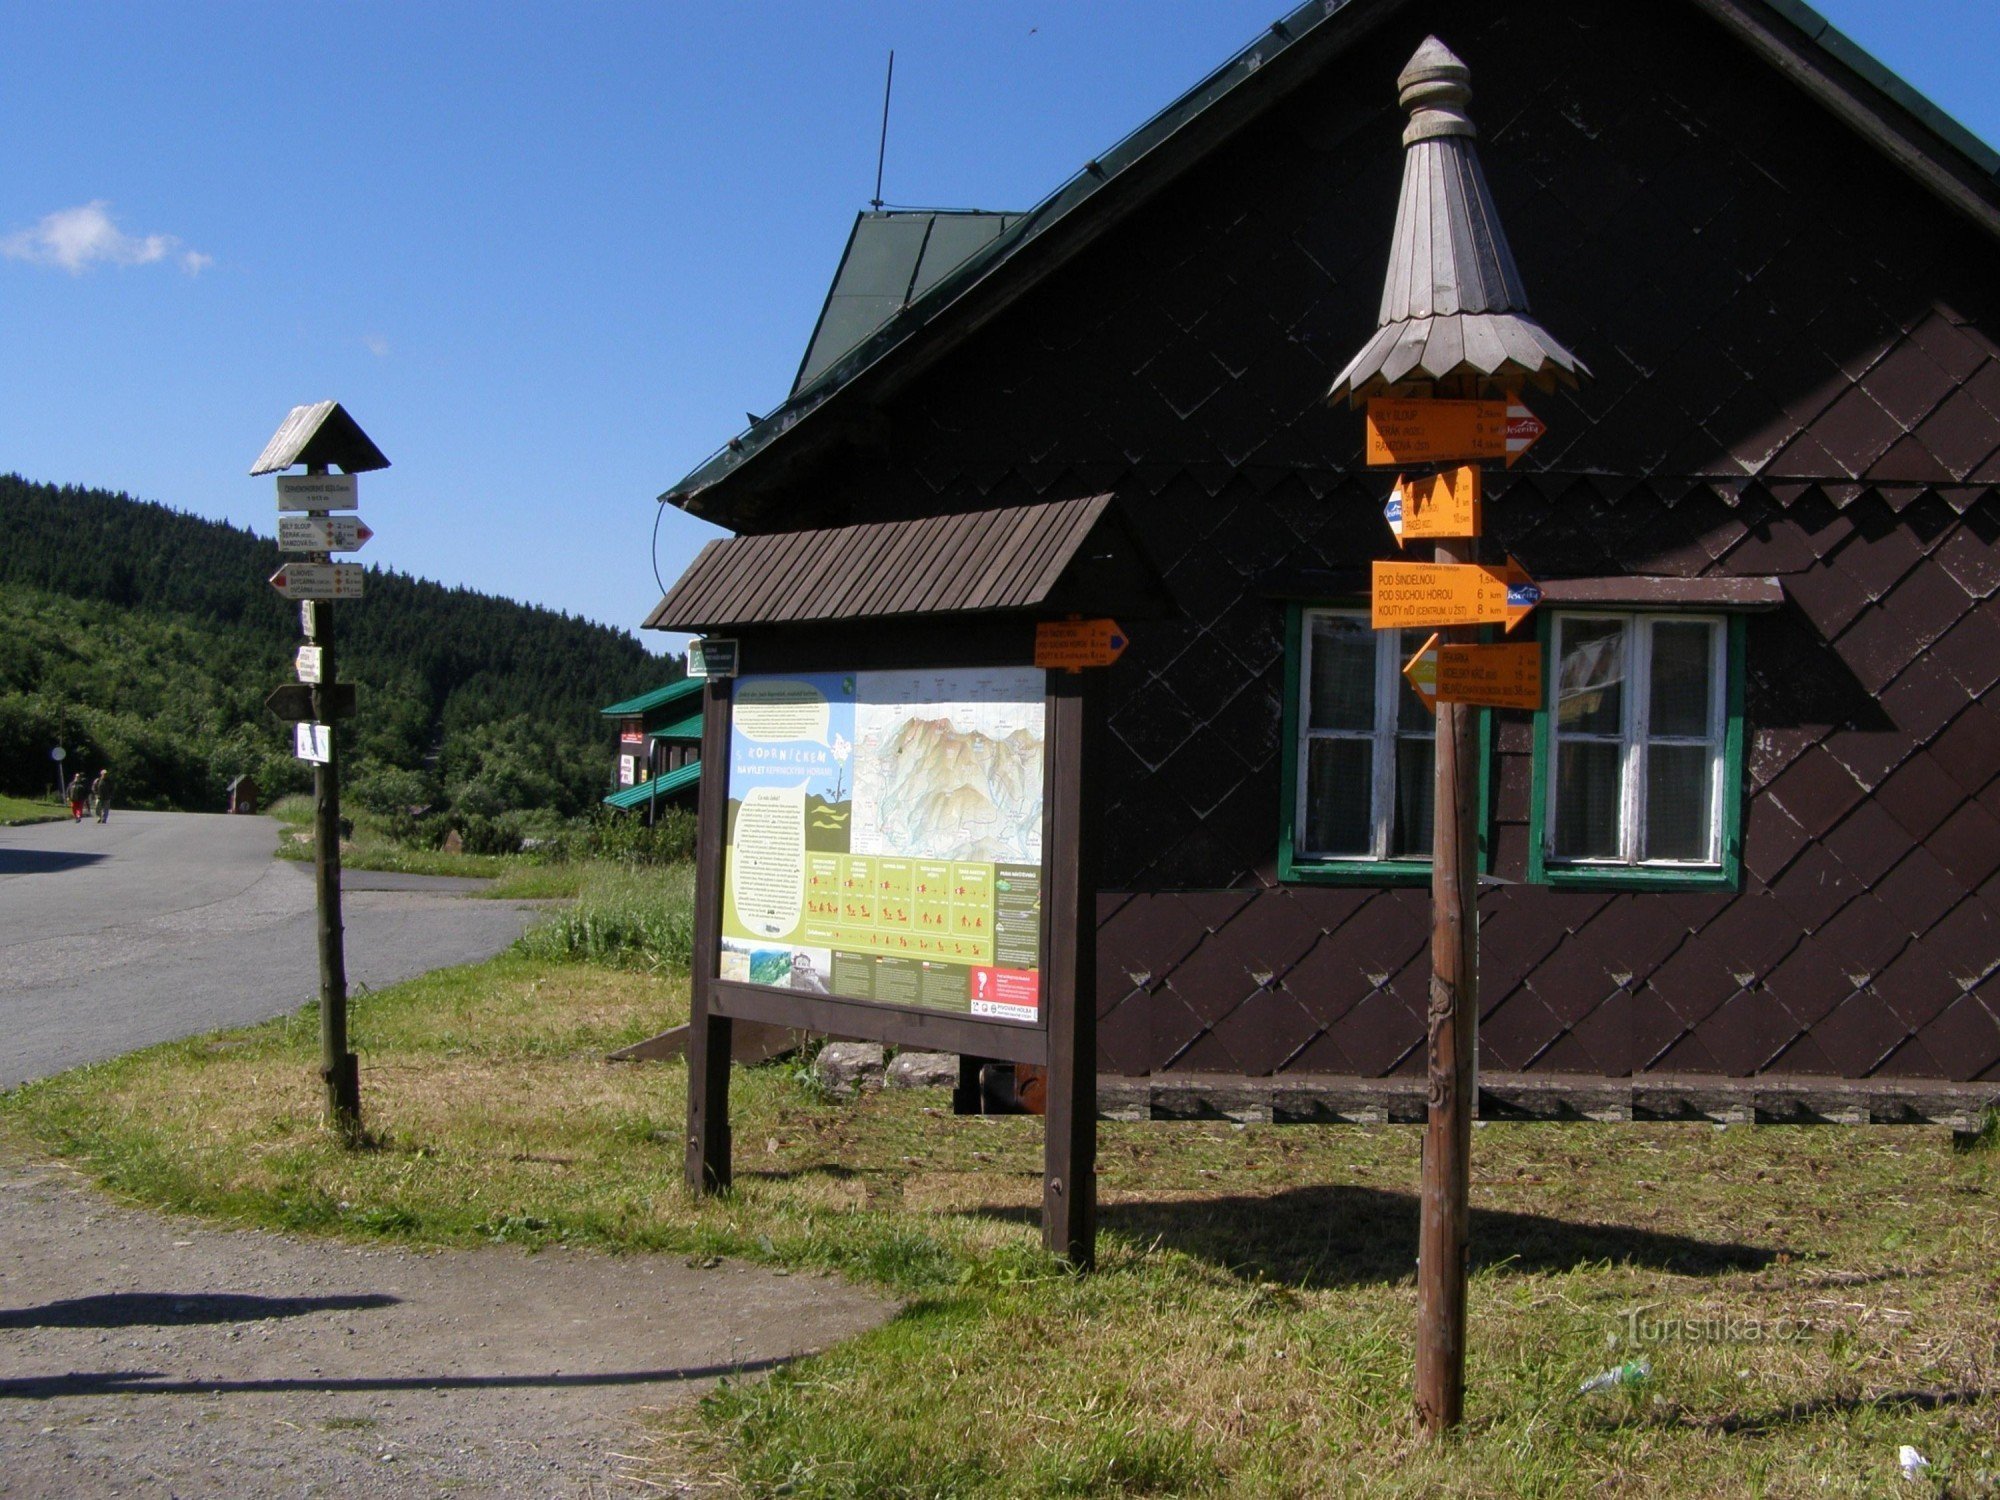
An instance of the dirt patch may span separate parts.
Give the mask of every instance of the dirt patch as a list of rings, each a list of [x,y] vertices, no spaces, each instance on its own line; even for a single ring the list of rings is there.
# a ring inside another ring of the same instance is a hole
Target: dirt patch
[[[640,1438],[636,1413],[693,1400],[726,1374],[758,1372],[876,1325],[895,1311],[889,1300],[825,1277],[655,1256],[612,1257],[559,1249],[531,1256],[508,1247],[441,1253],[377,1249],[210,1227],[114,1205],[60,1165],[0,1158],[0,1469],[9,1497],[86,1494],[584,1496],[658,1489],[625,1482]]]

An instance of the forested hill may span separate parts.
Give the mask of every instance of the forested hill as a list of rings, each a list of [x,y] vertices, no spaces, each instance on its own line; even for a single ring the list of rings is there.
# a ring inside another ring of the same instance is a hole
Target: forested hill
[[[272,539],[119,494],[0,477],[0,788],[25,792],[50,784],[48,750],[55,743],[112,762],[128,797],[167,806],[217,808],[229,777],[251,771],[275,791],[308,779],[261,699],[291,675],[291,658],[300,640],[297,606],[280,598],[266,581],[282,560]],[[681,675],[680,659],[652,657],[631,634],[551,611],[371,567],[364,600],[338,608],[340,672],[361,685],[361,714],[351,738],[353,786],[360,798],[387,805],[460,805],[484,815],[527,806],[579,811],[600,795],[608,767],[598,708]]]

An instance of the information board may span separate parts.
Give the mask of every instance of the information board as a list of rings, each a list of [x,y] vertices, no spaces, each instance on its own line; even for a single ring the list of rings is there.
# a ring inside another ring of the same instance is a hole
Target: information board
[[[731,716],[719,979],[1029,1024],[1042,1022],[1041,980],[1046,676],[1039,668],[989,668],[743,676],[736,681]]]

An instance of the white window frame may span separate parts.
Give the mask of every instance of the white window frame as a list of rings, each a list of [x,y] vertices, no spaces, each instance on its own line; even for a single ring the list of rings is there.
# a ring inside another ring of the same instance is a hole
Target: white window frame
[[[1312,729],[1312,705],[1314,621],[1327,618],[1345,618],[1369,624],[1368,610],[1348,608],[1307,608],[1300,611],[1300,649],[1297,669],[1298,739],[1294,786],[1293,858],[1296,863],[1431,863],[1430,852],[1398,854],[1389,853],[1395,814],[1394,800],[1397,741],[1405,736],[1397,723],[1401,698],[1402,630],[1374,631],[1375,704],[1374,723],[1370,731]],[[1307,846],[1310,826],[1308,799],[1312,741],[1333,739],[1371,739],[1370,846],[1368,853],[1336,853]],[[1434,719],[1425,729],[1435,738]]]
[[[1708,871],[1721,869],[1728,729],[1729,624],[1725,617],[1661,612],[1571,612],[1556,614],[1551,621],[1548,684],[1547,788],[1544,800],[1543,858],[1547,867],[1565,869],[1638,869]],[[1610,734],[1563,735],[1560,730],[1559,690],[1565,626],[1570,622],[1602,623],[1616,620],[1626,627],[1626,660],[1621,700],[1618,856],[1589,858],[1557,855],[1561,765],[1560,746],[1564,742],[1611,743]],[[1706,625],[1710,631],[1709,733],[1704,736],[1659,736],[1660,744],[1708,746],[1709,753],[1708,851],[1703,859],[1650,859],[1644,849],[1647,757],[1655,737],[1650,734],[1651,676],[1654,626],[1659,624]]]

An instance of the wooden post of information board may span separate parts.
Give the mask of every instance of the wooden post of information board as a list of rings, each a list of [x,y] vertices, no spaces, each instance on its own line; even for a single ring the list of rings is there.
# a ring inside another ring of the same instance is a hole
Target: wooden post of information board
[[[1096,821],[1093,817],[1101,671],[1057,671],[1049,673],[1047,703],[1052,779],[1048,788],[1049,832],[1043,899],[1048,942],[1045,998],[1049,1044],[1045,1124],[1044,1247],[1076,1269],[1089,1271],[1095,1264],[1096,1176]]]
[[[686,1183],[697,1194],[726,1190],[732,1180],[729,1099],[732,1020],[710,1012],[710,990],[719,968],[728,808],[728,780],[732,679],[710,676],[705,687],[701,755],[705,773],[699,779],[696,898],[691,963],[691,1003],[688,1045]]]

